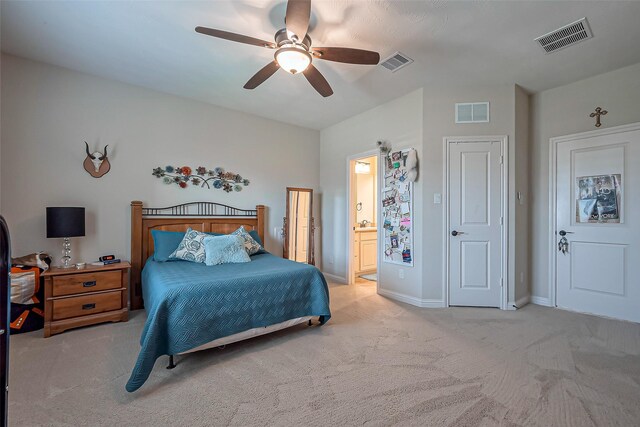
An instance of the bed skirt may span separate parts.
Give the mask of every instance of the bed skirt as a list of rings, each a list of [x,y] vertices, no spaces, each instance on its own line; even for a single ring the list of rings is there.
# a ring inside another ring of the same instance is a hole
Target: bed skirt
[[[303,323],[307,322],[313,318],[312,316],[306,316],[289,320],[268,326],[251,329],[225,337],[220,338],[187,351],[178,354],[182,355],[225,345],[264,335],[284,329]]]

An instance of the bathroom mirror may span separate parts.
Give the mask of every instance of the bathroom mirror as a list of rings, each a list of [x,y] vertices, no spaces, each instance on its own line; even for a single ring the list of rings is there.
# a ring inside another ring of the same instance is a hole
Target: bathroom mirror
[[[286,194],[286,216],[284,217],[283,234],[283,240],[284,244],[283,253],[283,257],[295,261],[315,265],[314,252],[314,219],[312,215],[313,203],[313,190],[306,188],[287,187]]]

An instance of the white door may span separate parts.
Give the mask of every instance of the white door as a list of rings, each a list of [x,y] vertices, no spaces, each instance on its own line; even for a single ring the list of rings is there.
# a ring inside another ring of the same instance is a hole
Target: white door
[[[502,227],[501,223],[502,211],[502,148],[500,140],[472,142],[449,142],[449,163],[448,167],[449,203],[449,304],[463,306],[501,307],[502,289]]]
[[[556,244],[553,249],[556,254],[556,305],[562,308],[640,322],[640,124],[633,129],[628,126],[566,138],[558,138],[556,144]],[[559,245],[562,233],[567,240],[566,252]]]

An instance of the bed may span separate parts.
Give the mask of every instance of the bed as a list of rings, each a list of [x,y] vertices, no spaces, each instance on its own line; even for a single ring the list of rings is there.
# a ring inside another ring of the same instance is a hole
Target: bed
[[[141,351],[125,389],[131,393],[141,387],[149,376],[157,359],[164,354],[170,356],[170,367],[174,367],[173,356],[216,346],[220,346],[289,327],[317,317],[321,326],[330,319],[328,286],[317,267],[293,262],[267,253],[252,255],[252,261],[244,264],[224,264],[211,267],[185,261],[157,262],[153,260],[153,241],[150,230],[185,231],[189,227],[203,232],[230,233],[242,225],[247,230],[255,230],[264,242],[264,206],[257,206],[255,210],[244,210],[209,202],[196,202],[165,208],[144,208],[141,202],[135,201],[131,203],[132,219],[132,261],[130,297],[132,311],[144,307],[148,314],[140,341]]]

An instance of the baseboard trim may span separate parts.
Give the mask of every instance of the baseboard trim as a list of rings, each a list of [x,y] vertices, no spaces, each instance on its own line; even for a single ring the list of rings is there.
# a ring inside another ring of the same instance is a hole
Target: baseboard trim
[[[322,272],[322,273],[329,281],[341,284],[347,284],[347,282],[346,278],[332,274],[326,272]]]
[[[551,304],[549,298],[542,297],[536,296],[531,296],[530,298],[530,302],[537,305],[551,307]]]
[[[443,300],[422,299],[393,291],[378,288],[378,294],[388,298],[422,308],[440,308],[445,307]]]

